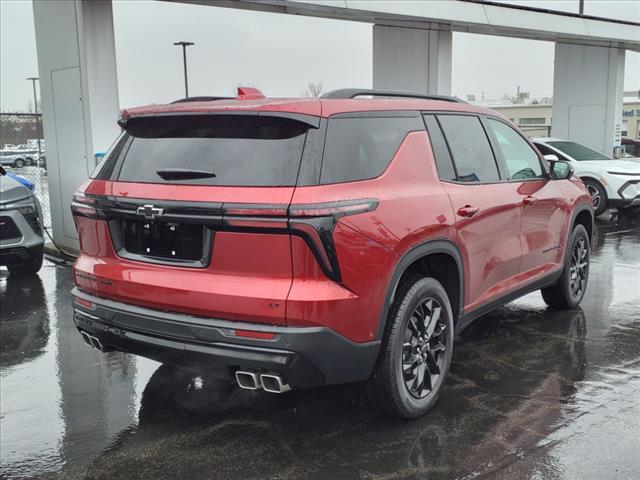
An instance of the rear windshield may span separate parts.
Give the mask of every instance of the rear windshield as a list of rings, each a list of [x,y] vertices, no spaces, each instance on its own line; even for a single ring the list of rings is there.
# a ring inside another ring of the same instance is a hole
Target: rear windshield
[[[144,118],[131,120],[126,129],[130,137],[116,180],[128,182],[231,186],[295,186],[306,136],[309,125],[289,118],[257,115],[194,115],[192,116]],[[175,175],[176,170],[184,175]],[[198,172],[206,174],[199,177]]]

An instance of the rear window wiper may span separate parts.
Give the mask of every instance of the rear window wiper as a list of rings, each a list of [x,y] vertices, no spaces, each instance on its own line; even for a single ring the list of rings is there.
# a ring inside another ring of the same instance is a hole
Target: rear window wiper
[[[210,171],[193,169],[177,168],[166,168],[155,171],[159,176],[165,180],[183,180],[205,178],[210,178],[217,177],[215,173]]]

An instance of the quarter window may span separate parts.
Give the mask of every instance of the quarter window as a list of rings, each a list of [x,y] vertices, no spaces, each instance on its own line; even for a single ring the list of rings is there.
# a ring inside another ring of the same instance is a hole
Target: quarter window
[[[338,183],[370,179],[381,175],[390,163],[401,143],[409,132],[417,130],[424,130],[424,125],[417,113],[414,117],[336,117],[329,119],[321,173],[320,184]]]
[[[511,127],[500,121],[489,118],[487,120],[494,134],[503,157],[506,164],[510,179],[519,180],[538,178],[543,178],[542,168],[540,164],[539,157],[526,141]]]
[[[438,119],[441,125],[457,171],[458,181],[475,183],[482,182],[496,182],[500,180],[498,169],[488,138],[478,117],[469,115],[439,115]]]

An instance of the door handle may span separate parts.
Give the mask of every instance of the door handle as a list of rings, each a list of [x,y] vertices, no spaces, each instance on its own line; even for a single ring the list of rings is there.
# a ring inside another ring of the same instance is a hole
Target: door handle
[[[525,206],[530,206],[534,205],[537,201],[538,200],[534,197],[529,195],[525,197],[524,197],[522,201],[522,204]]]
[[[466,217],[472,217],[479,212],[480,208],[468,205],[464,205],[466,206],[459,208],[457,212],[459,216]]]

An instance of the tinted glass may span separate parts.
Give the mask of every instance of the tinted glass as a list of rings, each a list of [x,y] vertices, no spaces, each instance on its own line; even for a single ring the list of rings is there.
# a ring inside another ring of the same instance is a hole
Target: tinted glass
[[[497,166],[489,141],[478,117],[467,115],[439,115],[438,119],[441,125],[454,161],[458,176],[458,181],[467,182],[494,182],[500,179]]]
[[[223,115],[201,116],[141,118],[127,127],[127,131],[134,137],[124,157],[118,180],[134,182],[237,186],[293,186],[296,182],[308,125],[288,118],[251,115]],[[204,171],[216,175],[205,178],[163,178],[156,172],[175,169]]]
[[[440,180],[456,180],[456,174],[454,169],[452,160],[443,135],[435,116],[426,114],[424,118],[426,123],[433,152],[435,159]]]
[[[409,131],[424,130],[424,124],[418,115],[414,117],[382,117],[368,118],[364,117],[342,118],[329,118],[321,174],[321,184],[337,183],[375,178],[384,172],[391,161],[395,153]]]
[[[535,143],[534,141],[534,144],[538,150],[542,153],[543,157],[545,155],[555,155],[560,160],[564,160],[569,161],[569,159],[561,154],[557,151],[552,149],[546,145],[541,143]]]
[[[487,119],[488,123],[492,129],[506,164],[510,179],[518,180],[521,179],[542,178],[543,174],[538,155],[522,137],[513,128],[502,122],[492,119]]]
[[[111,178],[118,159],[127,141],[128,137],[127,133],[122,133],[116,140],[105,154],[103,158],[94,170],[90,177],[95,179],[106,180]]]
[[[548,144],[563,152],[577,161],[592,160],[609,160],[611,158],[604,155],[583,145],[569,141],[549,141]]]

